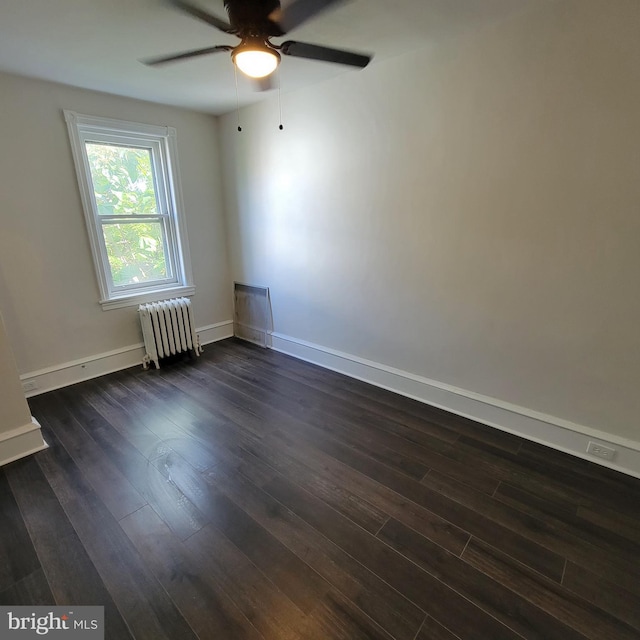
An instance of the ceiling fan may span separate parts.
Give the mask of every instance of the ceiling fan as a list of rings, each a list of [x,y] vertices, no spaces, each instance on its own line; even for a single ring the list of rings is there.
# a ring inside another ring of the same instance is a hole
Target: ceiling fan
[[[353,52],[289,40],[278,45],[271,42],[271,38],[282,36],[311,18],[327,7],[343,0],[294,0],[282,9],[279,0],[224,0],[224,5],[229,17],[229,22],[224,21],[193,4],[184,0],[169,0],[173,6],[207,23],[223,32],[237,36],[241,41],[237,46],[219,45],[184,52],[143,61],[149,65],[154,66],[183,60],[224,51],[230,51],[232,60],[239,70],[253,78],[257,79],[263,89],[270,88],[269,76],[278,67],[281,58],[280,54],[364,68],[371,61],[371,56]]]

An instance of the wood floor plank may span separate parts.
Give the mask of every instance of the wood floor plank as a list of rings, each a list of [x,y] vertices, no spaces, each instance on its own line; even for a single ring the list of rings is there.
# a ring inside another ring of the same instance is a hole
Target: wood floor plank
[[[336,373],[331,377],[323,376],[321,371],[316,367],[281,354],[254,348],[250,346],[248,351],[240,351],[245,357],[239,359],[238,345],[230,342],[220,346],[220,354],[211,361],[216,363],[230,360],[247,362],[254,366],[258,364],[264,376],[270,376],[275,372],[292,380],[304,383],[308,387],[319,390],[333,397],[348,401],[352,406],[367,410],[384,419],[383,423],[390,433],[396,433],[417,444],[430,443],[433,436],[445,442],[452,443],[458,439],[459,433],[444,426],[428,422],[402,410],[378,401],[372,397],[367,398],[350,392],[343,383],[349,379]],[[420,439],[422,435],[427,436],[425,440]]]
[[[414,531],[394,520],[390,520],[378,533],[378,537],[441,581],[491,615],[519,633],[524,638],[532,640],[584,640],[584,636],[531,604],[494,579],[486,575],[463,560],[441,549]]]
[[[147,564],[201,640],[208,638],[227,638],[231,640],[259,640],[263,637],[234,603],[224,589],[203,575],[201,566],[192,560],[181,542],[150,507],[146,506],[123,519],[120,524]]]
[[[207,526],[195,534],[184,543],[194,561],[201,566],[208,579],[216,582],[225,591],[259,631],[267,638],[298,639],[302,638],[300,631],[307,627],[306,618],[303,612],[284,594],[232,543],[221,533],[211,526]]]
[[[239,389],[256,400],[268,405],[277,404],[278,410],[306,424],[328,432],[333,437],[352,446],[356,445],[374,459],[386,464],[411,477],[419,479],[428,471],[429,467],[411,455],[400,453],[389,447],[382,437],[374,438],[371,429],[353,425],[345,414],[344,408],[335,410],[329,413],[322,409],[323,398],[296,390],[293,382],[288,381],[286,385],[272,378],[260,379],[253,375],[244,373],[243,369],[236,367],[232,373],[215,366],[215,377],[229,386]],[[368,420],[365,416],[362,420],[367,424]],[[408,447],[413,455],[415,449]]]
[[[110,638],[125,639],[133,638],[129,630],[82,543],[71,524],[55,494],[38,465],[37,455],[8,465],[5,469],[10,485],[19,505],[55,601],[56,605],[102,605],[105,609],[105,627]]]
[[[196,438],[203,420],[207,421],[207,426],[211,427],[212,413],[203,413],[196,403],[185,409],[182,402],[177,401],[175,387],[169,386],[169,392],[156,391],[154,385],[161,384],[162,378],[152,375],[142,376],[139,372],[133,375],[119,374],[113,384],[106,390],[110,393],[119,391],[118,398],[123,407],[132,414],[144,425],[164,440],[182,438],[186,436]],[[205,440],[200,440],[201,445],[206,445]]]
[[[40,457],[39,465],[55,492],[68,518],[130,630],[136,638],[197,640],[195,635],[164,590],[143,563],[135,549],[112,515],[82,475],[69,455],[50,431],[45,436],[49,445],[48,455]]]
[[[387,390],[338,373],[333,374],[328,379],[325,370],[287,355],[264,350],[236,339],[233,346],[238,349],[284,364],[299,376],[316,376],[324,380],[333,380],[333,384],[346,391],[354,398],[359,397],[366,403],[379,403],[417,418],[422,422],[424,428],[428,425],[440,426],[448,433],[458,433],[490,444],[502,450],[517,453],[522,443],[522,438],[481,425],[465,418],[453,415],[443,410],[397,394]],[[225,347],[231,346],[231,340]]]
[[[640,519],[634,518],[630,515],[621,514],[607,507],[606,503],[587,507],[579,506],[577,510],[577,517],[582,521],[591,523],[604,529],[622,536],[635,543],[640,545]]]
[[[371,571],[283,505],[263,491],[246,476],[239,471],[240,467],[230,462],[220,464],[205,475],[208,481],[227,495],[257,522],[313,569],[338,591],[358,606],[364,613],[398,640],[412,640],[425,617],[422,611]]]
[[[213,484],[207,481],[183,460],[174,458],[165,465],[165,472],[182,492],[189,497],[208,518],[212,526],[222,533],[292,601],[305,613],[309,613],[329,590],[329,585],[296,556],[225,495],[219,492]]]
[[[466,446],[461,448],[457,455],[463,455],[459,462],[463,465],[468,453],[465,448],[470,449],[483,450],[482,444],[487,445],[484,449],[485,452],[493,452],[494,454],[500,451],[506,452],[517,453],[521,446],[523,441],[515,436],[508,434],[502,434],[493,429],[470,423],[468,427],[472,430],[483,432],[480,438],[474,438],[470,433],[459,437],[457,442]],[[479,459],[480,468],[489,470],[496,467],[492,456],[486,459]],[[505,470],[514,476],[528,476],[522,472],[523,470],[516,465],[513,467],[506,467]],[[500,439],[503,438],[512,444],[503,447],[497,446],[495,442],[490,442],[493,437]],[[251,352],[259,355],[261,350],[250,345],[243,347]],[[391,396],[396,403],[405,401],[407,398],[400,398],[391,394]],[[378,390],[374,388],[368,392],[371,401]],[[307,363],[293,363],[292,366],[305,367],[311,367]],[[273,357],[270,352],[262,356],[263,359],[271,359]],[[340,377],[348,385],[353,382],[341,375]],[[418,409],[423,411],[434,409],[432,408],[425,409],[418,402]],[[282,354],[275,354],[275,357],[283,357]],[[462,420],[454,417],[452,421]],[[506,480],[509,476],[505,476],[500,478]],[[452,418],[449,414],[449,422]],[[470,442],[474,444],[469,447]],[[430,445],[435,446],[433,442]]]
[[[533,459],[534,458],[573,474],[583,477],[594,478],[602,482],[607,481],[624,488],[633,494],[636,490],[636,478],[618,471],[592,462],[584,458],[570,455],[564,452],[536,442],[525,440],[518,453],[521,457]]]
[[[113,465],[140,497],[137,503],[139,508],[148,502],[181,538],[187,538],[206,524],[206,520],[193,504],[159,473],[156,467],[136,449],[96,411],[89,406],[85,406],[82,412],[82,418],[90,429],[90,438],[99,450],[93,457],[106,461]],[[67,449],[74,445],[66,443],[67,429],[58,431],[62,442]],[[136,510],[128,507],[118,519]],[[63,420],[65,425],[75,425],[74,421]],[[63,390],[63,397],[69,398],[69,394]],[[90,415],[91,423],[85,422]]]
[[[631,640],[638,637],[636,630],[570,592],[554,582],[528,569],[500,551],[472,538],[462,557],[481,571],[505,585],[518,594],[549,614],[556,617],[586,637],[595,640],[606,638],[616,638],[616,640]]]
[[[305,613],[310,613],[330,590],[329,585],[285,546],[254,521],[225,495],[215,494],[211,501],[211,506],[218,516],[213,522],[214,526],[223,533],[286,595]]]
[[[640,506],[635,479],[618,472],[606,468],[600,469],[596,465],[569,455],[538,444],[526,442],[518,454],[518,458],[528,464],[538,472],[543,472],[554,478],[573,490],[583,495],[585,499],[591,501],[595,499],[606,501],[613,507],[623,513],[640,516]]]
[[[563,579],[563,585],[586,601],[622,620],[637,630],[640,637],[640,597],[626,590],[615,582],[602,577],[572,562],[568,562]]]
[[[575,502],[562,500],[558,499],[552,495],[543,497],[519,487],[516,487],[505,482],[501,482],[494,494],[496,499],[516,507],[523,509],[532,514],[548,516],[564,520],[572,519],[576,516],[578,507]]]
[[[158,455],[162,454],[165,449],[164,440],[173,436],[179,431],[174,428],[171,432],[162,431],[160,426],[154,420],[149,420],[150,424],[140,421],[137,416],[139,412],[137,403],[123,399],[124,405],[111,393],[116,384],[116,380],[103,381],[92,383],[84,395],[88,404],[96,411],[119,433],[148,460],[152,460]]]
[[[151,392],[152,388],[139,382],[136,377],[130,376],[126,385],[126,400],[119,394],[120,401],[125,405],[117,403],[122,415],[123,430],[119,430],[126,439],[131,429],[131,423],[139,425],[138,429],[148,431],[157,439],[152,456],[146,456],[152,461],[156,458],[164,456],[172,450],[187,458],[194,467],[203,470],[216,463],[215,444],[210,439],[217,434],[215,416],[208,415],[204,424],[202,419],[183,409],[176,397],[176,391],[172,389],[170,402],[164,397],[158,397]],[[120,387],[125,388],[116,380],[108,387],[107,392]],[[104,409],[97,405],[98,410],[104,415]]]
[[[468,507],[483,513],[497,523],[526,537],[558,557],[567,558],[606,577],[610,577],[626,588],[636,592],[640,592],[640,585],[636,577],[640,574],[640,560],[621,549],[616,549],[616,553],[610,552],[609,544],[615,548],[615,543],[603,541],[596,547],[590,538],[565,526],[560,522],[548,517],[541,519],[513,508],[483,494],[472,490],[438,474],[431,474],[424,480],[431,487],[458,501]],[[541,572],[559,581],[557,574]]]
[[[579,517],[576,510],[565,509],[556,503],[548,501],[517,488],[509,486],[503,483],[494,494],[497,499],[537,518],[545,521],[557,527],[563,528],[577,536],[583,541],[601,549],[606,554],[621,558],[625,562],[629,561],[631,566],[640,558],[640,543],[630,540],[607,527],[603,527],[598,524],[590,522]]]
[[[49,605],[54,605],[54,598],[46,578],[42,569],[38,569],[0,592],[0,605],[36,606]]]
[[[0,470],[0,604],[103,604],[107,612],[107,640],[182,638],[238,640],[532,640],[631,639],[640,637],[640,481],[280,353],[231,339],[210,345],[199,358],[172,360],[157,370],[135,367],[29,399],[51,448]]]
[[[436,468],[491,494],[496,488],[499,481],[477,470],[464,462],[459,462],[444,454],[454,451],[449,444],[425,435],[419,431],[376,414],[369,409],[352,403],[332,394],[311,390],[298,380],[270,372],[267,368],[243,366],[233,362],[223,365],[217,363],[218,368],[264,389],[276,396],[282,396],[277,404],[295,417],[303,417],[306,422],[329,432],[338,439],[359,449],[377,460],[400,470],[419,480],[429,468]],[[378,454],[382,447],[396,453],[395,457],[387,451],[384,458]]]
[[[501,451],[493,447],[475,444],[469,444],[466,438],[462,437],[447,451],[449,455],[459,462],[474,466],[483,473],[501,482],[507,483],[538,495],[543,498],[551,498],[570,504],[578,505],[585,499],[583,494],[554,477],[539,470],[536,464],[509,451]],[[434,471],[442,473],[439,469]]]
[[[0,520],[2,528],[0,540],[0,593],[40,569],[40,563],[19,509],[4,472],[0,467]]]
[[[425,511],[416,506],[407,505],[405,501],[396,500],[397,506],[392,507],[395,514],[398,510],[404,512],[398,515],[401,519],[410,518],[414,526],[422,526],[426,530],[431,530],[431,535],[447,546],[451,545],[459,551],[463,548],[469,535],[462,532],[458,528],[435,515]],[[269,434],[273,429],[283,425],[291,425],[291,432],[298,433],[305,430],[304,425],[299,421],[277,420],[272,428],[268,418],[269,412],[264,406],[254,401],[250,410],[236,406],[229,413],[238,421],[254,419],[259,412],[266,425],[266,433]],[[282,461],[282,457],[278,452],[285,446],[281,439],[273,439],[267,434],[268,442],[260,441],[247,441],[245,448],[259,456],[268,452],[268,456],[271,463],[280,465],[279,470],[284,471],[283,464],[287,464],[296,459],[295,455],[286,463]],[[194,384],[190,386],[183,381],[177,383],[194,397],[199,397]],[[224,413],[228,411],[225,391],[225,398],[217,401],[217,410]],[[350,505],[351,515],[358,522],[360,517],[354,511],[358,505],[355,499]],[[367,518],[370,507],[361,503],[364,510],[363,517]],[[379,524],[372,523],[377,530],[384,520],[379,520]],[[416,520],[422,520],[421,525],[416,524]],[[234,399],[240,404],[243,399]],[[309,460],[305,458],[305,464],[309,465]],[[207,400],[214,402],[207,394]],[[317,465],[310,465],[317,471]],[[244,411],[244,416],[238,412]]]
[[[284,434],[275,433],[267,438],[268,449],[248,445],[243,447],[243,451],[250,453],[254,458],[272,466],[286,477],[292,477],[287,473],[288,464],[282,462],[282,458],[296,459],[307,466],[324,475],[343,487],[348,487],[348,493],[359,496],[388,517],[392,516],[421,532],[430,539],[453,553],[460,553],[468,541],[470,534],[431,511],[411,501],[407,500],[391,489],[371,478],[360,473],[338,460],[310,446],[308,442],[298,437],[288,437]],[[359,520],[344,510],[338,510],[360,524]],[[383,519],[375,531],[383,524]]]
[[[322,473],[322,469],[315,471],[322,465],[321,461],[314,463],[297,448],[297,454],[293,455],[287,443],[276,437],[269,438],[258,446],[254,445],[244,445],[243,449],[254,454],[255,458],[268,464],[286,477],[294,478],[296,482],[303,485],[313,494],[370,532],[376,533],[389,516],[384,510],[353,492],[343,484],[334,481],[330,474]]]
[[[152,406],[163,413],[179,431],[162,441],[165,445],[163,457],[172,450],[188,461],[195,468],[202,471],[217,464],[220,446],[234,447],[242,443],[254,443],[262,441],[262,435],[258,436],[245,428],[243,423],[230,420],[223,412],[217,409],[213,410],[198,403],[191,394],[198,394],[197,389],[192,389],[193,385],[185,384],[191,393],[186,393],[183,389],[166,383],[160,376],[150,376],[142,380],[136,376],[128,384],[128,388],[139,398],[144,398],[143,407]],[[227,407],[225,402],[215,404]],[[203,397],[212,400],[208,394]]]
[[[276,397],[283,396],[283,400],[293,401],[293,403],[279,403],[283,408],[288,405],[297,416],[301,410],[306,411],[305,420],[319,413],[341,423],[344,429],[354,429],[368,437],[373,435],[377,442],[408,456],[415,457],[417,451],[410,445],[415,445],[417,436],[412,432],[425,433],[419,429],[413,429],[405,423],[401,423],[372,411],[369,406],[352,402],[350,397],[336,392],[335,387],[326,390],[316,385],[308,385],[299,376],[288,374],[283,370],[265,366],[264,362],[253,362],[247,363],[232,356],[223,360],[207,361],[208,366],[266,390]],[[446,441],[455,441],[457,436],[451,435]],[[431,443],[433,438],[426,438],[426,442]],[[366,425],[366,429],[362,429],[361,425]]]
[[[104,456],[102,451],[90,434],[99,416],[88,415],[89,411],[81,409],[81,403],[73,391],[62,390],[58,393],[42,396],[35,405],[41,413],[43,424],[50,427],[53,420],[59,427],[56,433],[94,488],[100,495],[117,520],[137,509],[147,503],[144,498],[114,464],[111,459]]]
[[[242,392],[223,384],[203,370],[195,367],[177,367],[169,373],[163,370],[151,373],[156,377],[162,378],[189,396],[213,415],[237,424],[243,424],[244,430],[261,439],[270,429],[271,420],[279,421],[289,424],[295,423],[276,408],[265,414],[266,408],[253,398]],[[149,379],[154,380],[150,375]]]
[[[497,540],[520,560],[548,575],[560,580],[564,563],[563,558],[540,545],[488,518],[481,512],[468,507],[447,496],[370,459],[351,448],[346,447],[336,442],[316,438],[312,441],[317,448],[355,470],[432,512],[458,528],[482,539]]]
[[[459,637],[453,634],[431,617],[429,615],[415,640],[460,640]]]
[[[516,633],[471,603],[445,584],[434,578],[378,539],[363,531],[307,493],[283,479],[276,478],[264,487],[267,492],[348,553],[396,589],[403,591],[409,599],[427,613],[440,620],[456,632],[468,635],[472,632],[495,639],[520,637]]]
[[[393,640],[392,636],[387,633],[350,601],[337,592],[329,592],[322,600],[316,610],[311,613],[311,620],[304,637],[323,639],[329,638],[343,640]]]

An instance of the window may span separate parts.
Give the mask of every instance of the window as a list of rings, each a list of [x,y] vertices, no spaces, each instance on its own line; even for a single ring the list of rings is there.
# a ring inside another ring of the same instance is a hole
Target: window
[[[191,277],[177,166],[176,133],[174,128],[125,122],[81,115],[70,111],[65,111],[78,179],[100,290],[103,309],[132,305],[162,297],[194,294]]]

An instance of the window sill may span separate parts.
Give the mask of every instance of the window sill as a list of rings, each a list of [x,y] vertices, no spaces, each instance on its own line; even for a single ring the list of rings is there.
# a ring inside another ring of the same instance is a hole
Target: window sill
[[[188,286],[177,286],[165,289],[160,289],[149,292],[132,294],[120,297],[116,297],[100,301],[103,311],[139,305],[139,304],[178,297],[191,296],[195,294],[195,286],[192,285]]]

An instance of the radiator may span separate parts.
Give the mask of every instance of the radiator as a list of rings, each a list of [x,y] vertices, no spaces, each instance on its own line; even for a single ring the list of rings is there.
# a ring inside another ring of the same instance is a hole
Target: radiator
[[[191,301],[187,298],[177,298],[155,302],[140,305],[138,309],[144,338],[145,354],[143,358],[143,369],[148,369],[151,362],[155,363],[156,368],[160,368],[159,359],[168,356],[184,352],[190,352],[199,355],[202,351],[193,321],[191,306]]]

